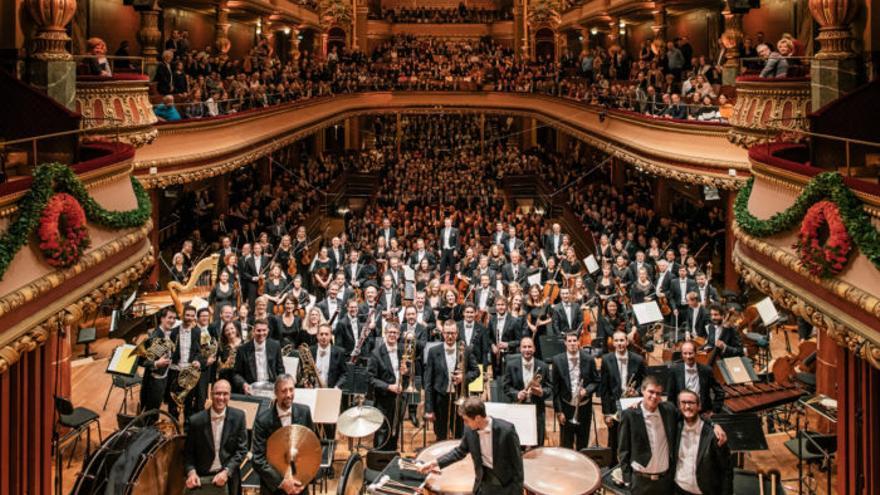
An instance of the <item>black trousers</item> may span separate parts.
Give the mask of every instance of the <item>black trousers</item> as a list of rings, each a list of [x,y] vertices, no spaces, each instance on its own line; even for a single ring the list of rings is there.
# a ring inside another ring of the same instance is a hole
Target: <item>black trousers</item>
[[[591,426],[592,410],[592,400],[579,407],[577,420],[579,424],[575,425],[570,422],[574,412],[573,408],[566,411],[566,423],[560,427],[560,446],[566,448],[570,448],[578,451],[587,447],[589,442],[589,434]]]
[[[140,411],[146,411],[154,409],[159,409],[164,399],[166,386],[168,382],[168,378],[158,379],[150,377],[149,379],[144,381],[140,391]]]
[[[395,411],[395,394],[385,393],[377,391],[375,405],[384,414],[387,419],[387,424],[383,422],[383,426],[374,434],[374,442],[375,448],[380,448],[383,450],[398,450],[398,443],[399,435],[402,425],[403,412],[398,412],[399,418],[395,429],[395,421],[394,417]],[[403,407],[402,401],[400,406]]]
[[[685,490],[681,488],[676,484],[675,487],[675,494],[678,495],[697,495],[693,493]]]
[[[455,272],[455,249],[444,249],[441,251],[441,255],[439,263],[439,272],[441,276],[448,270],[450,273],[450,277],[454,276]],[[449,283],[452,283],[451,278]]]
[[[463,430],[463,422],[460,416],[457,412],[457,408],[453,401],[450,405],[450,396],[444,393],[442,394],[435,392],[434,407],[435,418],[433,428],[438,441],[450,438],[461,438]],[[451,421],[453,431],[449,431],[450,421]]]
[[[618,444],[619,428],[620,424],[616,421],[612,421],[608,428],[608,446],[611,451],[612,455],[613,465],[616,465],[618,461]]]
[[[667,495],[673,492],[673,487],[674,483],[673,479],[672,470],[667,470],[667,472],[657,480],[653,480],[647,477],[642,476],[634,472],[632,473],[631,482],[631,495]]]

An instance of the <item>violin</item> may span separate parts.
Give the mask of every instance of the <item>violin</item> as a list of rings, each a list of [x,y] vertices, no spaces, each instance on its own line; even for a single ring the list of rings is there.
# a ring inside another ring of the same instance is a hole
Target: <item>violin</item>
[[[667,297],[661,293],[658,299],[658,302],[660,309],[662,315],[665,316],[669,315],[672,311],[668,303]]]
[[[288,274],[291,278],[296,276],[297,274],[297,264],[295,259],[291,256],[288,262],[287,271]]]

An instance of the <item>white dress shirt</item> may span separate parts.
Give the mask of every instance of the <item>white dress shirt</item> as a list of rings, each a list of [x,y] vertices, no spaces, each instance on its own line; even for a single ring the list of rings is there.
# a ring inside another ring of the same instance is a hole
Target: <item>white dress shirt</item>
[[[506,319],[506,314],[497,317],[496,323],[497,343],[501,343]]]
[[[644,418],[647,434],[652,455],[650,460],[647,466],[643,466],[636,461],[632,461],[631,465],[635,471],[648,474],[656,474],[666,472],[669,468],[669,445],[667,440],[663,422],[659,409],[652,412],[646,410],[643,403],[640,406]]]
[[[397,347],[389,347],[385,346],[387,347],[388,355],[390,361],[392,365],[392,369],[394,373],[395,382],[400,382],[399,363],[397,351]]]
[[[349,319],[351,324],[352,332],[355,342],[356,343],[359,339],[359,334],[358,321],[357,316],[351,317],[353,316],[349,316]]]
[[[681,301],[679,302],[683,305],[687,303],[686,297],[687,293],[687,280],[686,278],[684,279],[680,279],[680,294]]]
[[[283,427],[290,426],[292,423],[292,408],[287,410],[282,409],[280,406],[276,405],[276,412],[278,416]]]
[[[477,431],[480,445],[482,464],[489,469],[493,469],[492,430],[492,418],[487,415],[487,425],[483,428]]]
[[[451,378],[452,374],[454,373],[457,361],[457,352],[456,346],[448,347],[444,342],[445,360],[447,367],[447,371],[450,377],[449,387],[447,388],[453,389],[453,384]]]
[[[696,364],[693,366],[689,366],[685,363],[684,370],[685,384],[686,388],[691,390],[699,395],[700,390],[700,384],[698,370]]]
[[[534,359],[527,361],[524,358],[522,361],[522,366],[523,382],[526,387],[532,379],[534,375],[535,368]]]
[[[316,366],[321,382],[326,387],[328,383],[328,376],[330,365],[330,360],[331,348],[329,344],[325,349],[319,346],[316,348],[317,354],[315,361]]]
[[[489,292],[489,288],[481,288],[480,292],[480,296],[478,302],[478,308],[481,310],[486,309]]]
[[[569,375],[571,387],[572,397],[573,400],[579,400],[580,377],[579,358],[579,354],[567,354],[567,358],[569,362]]]
[[[675,482],[682,489],[688,492],[696,494],[702,494],[697,482],[696,475],[697,460],[703,421],[698,417],[694,425],[689,425],[685,421],[682,431],[679,445],[677,466],[675,472]]]
[[[463,325],[464,331],[464,340],[466,345],[470,346],[472,342],[472,339],[474,331],[474,325],[472,321],[470,324],[464,321]]]
[[[626,393],[628,381],[628,354],[623,354],[623,355],[615,353],[615,356],[618,363],[618,369],[620,374],[621,384],[621,391]]]
[[[221,446],[223,428],[226,415],[226,407],[218,415],[213,408],[210,411],[210,415],[213,441],[214,451],[214,458],[210,470],[211,473],[215,473],[221,470],[222,467],[219,455]]]
[[[192,329],[181,326],[179,331],[179,335],[178,339],[180,348],[180,356],[178,364],[182,368],[188,366],[190,362],[191,338],[191,333]]]
[[[266,345],[265,341],[262,343],[257,343],[255,340],[254,344],[255,352],[255,358],[257,378],[258,382],[268,381],[269,377],[268,371],[266,351]]]
[[[444,229],[443,240],[443,245],[444,249],[452,249],[450,242],[451,232],[451,228],[446,228]]]
[[[568,326],[571,330],[572,322],[572,308],[570,303],[568,303],[563,305],[564,313],[565,313]]]

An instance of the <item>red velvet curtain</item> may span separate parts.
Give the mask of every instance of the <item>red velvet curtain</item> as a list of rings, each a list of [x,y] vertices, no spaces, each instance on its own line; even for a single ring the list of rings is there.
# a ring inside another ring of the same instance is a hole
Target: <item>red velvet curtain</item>
[[[53,397],[55,393],[69,397],[70,367],[70,348],[63,336],[60,341],[54,331],[45,343],[29,352],[24,351],[19,360],[0,376],[0,494],[50,494],[54,492],[52,484],[53,463],[51,456],[51,447],[54,404]],[[61,379],[56,393],[56,377]]]
[[[837,472],[837,493],[844,495],[872,495],[880,493],[880,472],[877,468],[880,463],[880,372],[866,361],[859,359],[847,349],[838,346],[838,362],[837,371],[839,418],[837,427],[838,447]]]

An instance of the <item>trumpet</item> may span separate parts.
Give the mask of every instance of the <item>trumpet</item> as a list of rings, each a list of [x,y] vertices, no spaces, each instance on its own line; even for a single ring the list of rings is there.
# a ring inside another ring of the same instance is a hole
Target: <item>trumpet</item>
[[[571,402],[574,406],[574,411],[573,416],[569,423],[575,425],[579,425],[580,423],[577,419],[582,401],[580,399],[580,390],[583,386],[584,380],[582,376],[579,380],[578,385],[572,397]]]
[[[528,400],[529,396],[534,395],[538,396],[542,395],[541,393],[543,376],[538,370],[533,375],[530,381],[523,390],[526,392],[527,398],[523,401]]]

